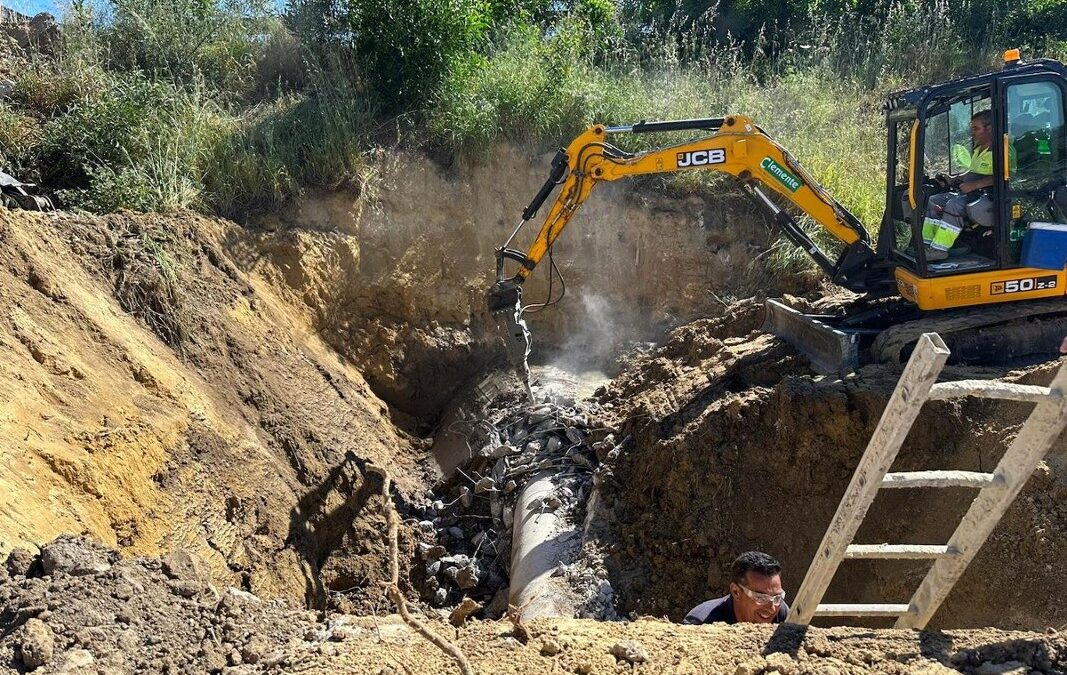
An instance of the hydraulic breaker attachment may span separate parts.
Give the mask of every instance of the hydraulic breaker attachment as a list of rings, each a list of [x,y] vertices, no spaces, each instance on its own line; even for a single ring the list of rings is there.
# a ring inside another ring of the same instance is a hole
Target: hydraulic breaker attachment
[[[773,334],[787,342],[807,357],[811,362],[814,370],[824,375],[841,374],[855,370],[859,365],[859,346],[858,335],[845,332],[834,328],[821,321],[816,316],[806,315],[775,300],[767,300],[765,304],[765,317],[762,329]]]
[[[496,317],[498,324],[504,332],[506,351],[518,377],[523,384],[531,401],[533,397],[530,381],[530,372],[528,364],[528,358],[531,348],[531,335],[526,323],[521,316],[521,287],[516,281],[508,279],[496,282],[489,291],[488,300],[489,311]]]

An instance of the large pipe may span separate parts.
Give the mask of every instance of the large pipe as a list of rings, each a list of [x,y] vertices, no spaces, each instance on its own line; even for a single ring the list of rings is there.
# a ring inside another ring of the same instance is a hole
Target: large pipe
[[[580,550],[581,532],[564,523],[563,510],[549,510],[543,507],[544,501],[554,492],[553,471],[544,471],[534,475],[520,493],[515,505],[510,578],[509,604],[521,608],[520,617],[523,621],[547,617],[573,617],[581,600],[569,586],[564,576],[551,576],[560,563],[571,564]]]

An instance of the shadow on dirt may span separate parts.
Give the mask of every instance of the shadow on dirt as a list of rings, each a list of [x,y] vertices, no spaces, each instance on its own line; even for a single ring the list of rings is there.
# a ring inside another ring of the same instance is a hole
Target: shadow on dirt
[[[343,461],[333,468],[323,482],[302,496],[290,513],[290,526],[286,544],[300,555],[304,563],[305,598],[308,606],[318,609],[326,608],[328,590],[322,580],[321,569],[332,554],[341,548],[346,534],[353,524],[363,513],[371,497],[381,493],[380,479],[376,477],[367,480],[367,462],[348,451]],[[334,504],[340,498],[340,504]]]

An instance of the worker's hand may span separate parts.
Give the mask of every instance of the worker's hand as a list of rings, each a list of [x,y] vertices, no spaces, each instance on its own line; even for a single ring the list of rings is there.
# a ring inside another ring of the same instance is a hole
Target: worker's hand
[[[959,191],[965,194],[981,188],[978,181],[967,181],[959,183]]]
[[[952,177],[945,174],[939,173],[934,178],[935,183],[942,189],[950,189],[953,185],[953,181]]]

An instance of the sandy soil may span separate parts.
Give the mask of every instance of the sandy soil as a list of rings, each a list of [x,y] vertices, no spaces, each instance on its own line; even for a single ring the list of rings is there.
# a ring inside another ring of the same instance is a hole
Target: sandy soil
[[[422,490],[421,451],[391,425],[387,408],[371,391],[357,370],[344,362],[311,331],[299,305],[288,303],[260,276],[240,272],[226,252],[243,236],[237,226],[188,215],[167,218],[122,214],[101,218],[0,213],[0,552],[41,543],[63,532],[85,532],[128,553],[161,553],[180,546],[202,555],[218,580],[269,596],[280,594],[323,602],[327,587],[350,587],[354,578],[373,580],[380,570],[378,540],[359,533],[380,531],[378,509],[363,517],[374,498],[364,488],[362,474],[368,461],[391,469],[403,494]]]

